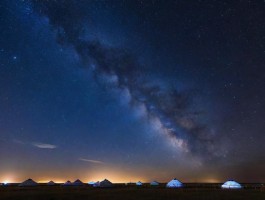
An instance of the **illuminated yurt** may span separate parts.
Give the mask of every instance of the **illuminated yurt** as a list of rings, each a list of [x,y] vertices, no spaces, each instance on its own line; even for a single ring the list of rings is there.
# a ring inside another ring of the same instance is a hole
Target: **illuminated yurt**
[[[143,185],[142,182],[138,181],[137,183],[136,181],[136,186],[142,186]]]
[[[10,184],[6,181],[4,181],[4,182],[0,184],[1,185],[6,186]]]
[[[171,188],[178,188],[183,187],[183,185],[180,181],[175,178],[174,179],[167,183],[166,187]]]
[[[21,187],[28,186],[37,186],[38,184],[34,181],[31,179],[27,179],[27,180],[19,184],[18,186],[23,186]]]
[[[97,182],[91,181],[87,183],[89,184],[87,185],[93,185]]]
[[[241,189],[242,187],[240,184],[232,180],[228,180],[230,181],[226,181],[221,187],[225,189]]]

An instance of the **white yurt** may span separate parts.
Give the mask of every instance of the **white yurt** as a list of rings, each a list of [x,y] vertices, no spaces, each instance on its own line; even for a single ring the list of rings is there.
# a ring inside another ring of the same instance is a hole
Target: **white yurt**
[[[142,182],[138,181],[137,183],[136,181],[136,186],[142,186],[143,185]]]
[[[175,178],[174,179],[167,183],[166,187],[171,188],[178,188],[183,187],[183,185],[180,181]]]
[[[235,181],[231,180],[227,181],[221,186],[221,187],[225,189],[241,189],[242,187],[240,184]]]
[[[31,179],[27,179],[27,180],[19,184],[18,186],[23,186],[21,187],[28,186],[37,186],[38,184],[34,181]]]
[[[67,181],[62,185],[65,186],[71,186],[72,184],[69,180]]]
[[[5,186],[9,185],[9,183],[7,182],[2,182],[4,183],[0,183],[0,185]]]
[[[158,186],[159,184],[159,182],[155,181],[153,181],[149,184],[152,186]]]

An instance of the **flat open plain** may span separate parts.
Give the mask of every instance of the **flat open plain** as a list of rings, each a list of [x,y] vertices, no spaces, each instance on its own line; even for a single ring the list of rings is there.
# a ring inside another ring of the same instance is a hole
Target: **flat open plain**
[[[9,186],[5,187],[0,187],[0,200],[110,200],[178,200],[189,200],[193,199],[198,200],[226,200],[230,199],[237,200],[265,200],[265,191],[260,189],[252,189],[230,190],[215,189],[199,188],[193,188],[171,189],[166,188],[162,187],[153,188],[149,187],[138,188],[134,187],[125,187],[103,188],[93,188],[85,186],[81,187],[73,187],[51,186],[47,186],[27,187],[23,188],[15,186]]]

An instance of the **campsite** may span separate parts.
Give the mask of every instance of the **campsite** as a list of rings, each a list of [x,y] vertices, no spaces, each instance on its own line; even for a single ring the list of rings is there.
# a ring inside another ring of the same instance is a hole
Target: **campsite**
[[[104,200],[108,199],[119,200],[124,199],[150,200],[163,199],[167,200],[180,199],[186,200],[193,199],[197,200],[208,199],[213,199],[217,200],[226,199],[254,199],[261,200],[265,199],[265,189],[263,184],[240,184],[233,181],[228,181],[224,183],[183,183],[176,179],[173,179],[167,183],[160,183],[156,181],[153,181],[149,183],[143,183],[139,181],[135,183],[113,183],[106,179],[100,182],[94,182],[94,185],[88,183],[84,183],[78,179],[72,182],[67,180],[65,183],[55,183],[51,181],[47,183],[36,183],[33,179],[29,179],[19,184],[14,183],[0,186],[0,200],[18,200],[22,199],[33,200],[37,199],[40,200],[54,200],[91,199]],[[240,188],[235,188],[234,185],[240,185]]]
[[[265,200],[265,63],[265,0],[0,0],[0,182],[0,200],[201,200]]]

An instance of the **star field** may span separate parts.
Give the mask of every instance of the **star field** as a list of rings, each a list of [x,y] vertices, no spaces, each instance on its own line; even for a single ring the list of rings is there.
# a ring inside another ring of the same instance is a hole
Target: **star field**
[[[160,180],[165,181],[175,176],[184,181],[221,181],[232,178],[247,182],[265,181],[264,167],[265,163],[263,154],[264,150],[265,98],[264,88],[265,80],[265,3],[261,1],[171,1],[135,1],[131,0],[119,1],[65,1],[61,0],[41,1],[18,1],[12,0],[0,2],[0,111],[0,180],[20,181],[29,177],[39,180],[50,179],[62,180],[78,178],[88,181],[107,178],[115,182]]]

